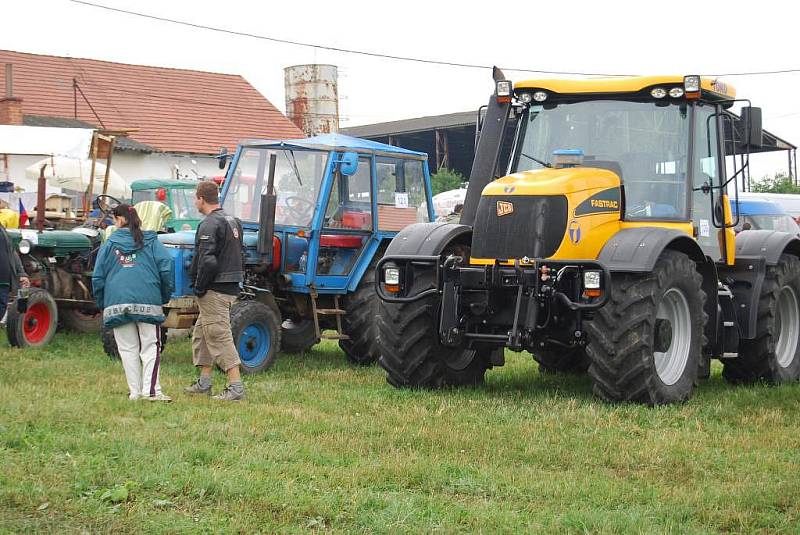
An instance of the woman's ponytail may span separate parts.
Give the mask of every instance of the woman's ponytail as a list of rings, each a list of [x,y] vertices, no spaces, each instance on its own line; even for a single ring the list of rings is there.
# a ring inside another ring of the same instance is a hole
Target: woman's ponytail
[[[115,207],[112,212],[114,216],[123,217],[127,222],[125,226],[129,229],[133,238],[137,248],[142,248],[144,244],[144,240],[143,233],[141,229],[141,221],[134,207],[123,203]]]

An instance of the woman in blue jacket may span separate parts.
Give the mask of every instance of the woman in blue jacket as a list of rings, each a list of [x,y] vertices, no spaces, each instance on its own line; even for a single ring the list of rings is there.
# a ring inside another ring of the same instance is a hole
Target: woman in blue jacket
[[[170,397],[162,393],[159,380],[161,343],[159,326],[165,319],[162,306],[169,301],[174,286],[173,261],[154,231],[142,231],[140,219],[134,208],[126,204],[121,204],[112,210],[117,229],[99,250],[92,279],[94,297],[98,306],[103,310],[103,322],[105,327],[112,328],[122,362],[130,392],[129,399],[134,400],[141,398],[158,401],[171,401]]]

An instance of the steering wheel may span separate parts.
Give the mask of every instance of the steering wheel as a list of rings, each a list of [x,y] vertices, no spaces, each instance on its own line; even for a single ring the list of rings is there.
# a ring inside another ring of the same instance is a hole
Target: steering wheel
[[[103,216],[101,220],[108,218],[114,219],[113,218],[112,210],[118,205],[122,204],[120,200],[110,195],[105,194],[101,194],[96,197],[98,204],[98,206]]]
[[[290,196],[285,199],[284,204],[286,207],[292,214],[301,219],[307,219],[308,214],[312,213],[315,205],[313,202],[298,196]]]

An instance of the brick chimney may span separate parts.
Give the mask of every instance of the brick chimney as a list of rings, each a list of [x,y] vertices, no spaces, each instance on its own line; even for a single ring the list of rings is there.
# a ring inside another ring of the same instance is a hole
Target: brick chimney
[[[0,100],[0,124],[13,125],[23,125],[22,99],[13,96],[13,76],[11,64],[6,64],[5,69],[5,76],[6,86],[5,97]]]

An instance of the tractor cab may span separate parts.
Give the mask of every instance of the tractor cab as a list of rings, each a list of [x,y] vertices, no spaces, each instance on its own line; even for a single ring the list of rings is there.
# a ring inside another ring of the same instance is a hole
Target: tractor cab
[[[270,269],[284,273],[290,290],[306,293],[339,293],[355,286],[383,240],[389,239],[405,226],[432,220],[431,201],[426,155],[400,148],[341,135],[323,135],[307,139],[275,142],[267,141],[246,142],[238,149],[222,191],[222,204],[225,211],[241,220],[245,229],[245,240],[248,245],[248,262],[257,262],[256,240],[259,229],[266,228],[261,196],[267,192],[270,158],[275,157],[274,182],[274,212],[266,217],[274,218],[274,234],[270,256]]]
[[[194,204],[194,193],[198,182],[193,180],[159,179],[158,178],[137,180],[131,183],[132,198],[131,200],[132,206],[144,201],[155,201],[163,203],[171,210],[171,215],[166,222],[166,229],[171,232],[190,230],[195,230],[203,216],[197,210]]]

